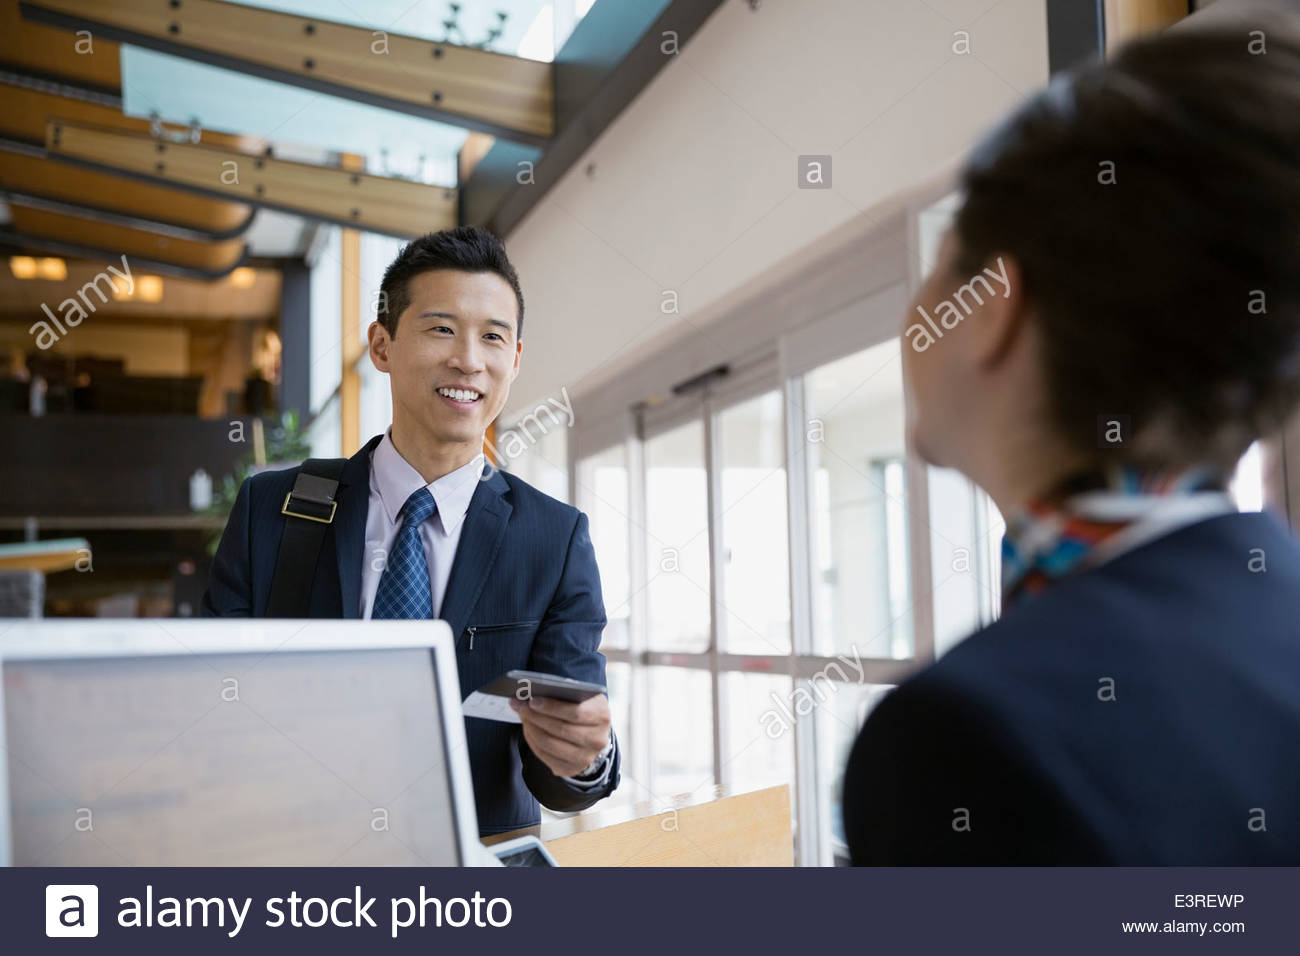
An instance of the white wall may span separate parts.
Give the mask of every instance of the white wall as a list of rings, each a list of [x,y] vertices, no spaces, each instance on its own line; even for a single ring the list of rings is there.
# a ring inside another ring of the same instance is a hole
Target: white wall
[[[634,364],[650,343],[660,347],[736,302],[769,270],[871,208],[951,167],[984,128],[1047,78],[1045,4],[1038,0],[765,0],[755,13],[744,0],[728,0],[506,240],[521,276],[528,308],[523,366],[506,413],[514,412],[566,387],[574,394],[610,380]],[[797,189],[797,156],[832,155],[832,189]],[[680,315],[661,312],[667,289],[677,293]],[[970,54],[957,55],[958,31],[968,31]]]

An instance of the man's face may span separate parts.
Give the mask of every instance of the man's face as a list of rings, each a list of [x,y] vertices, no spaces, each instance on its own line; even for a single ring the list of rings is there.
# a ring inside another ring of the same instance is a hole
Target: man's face
[[[409,280],[410,304],[397,319],[397,335],[390,337],[381,324],[373,323],[370,329],[370,351],[375,367],[390,374],[395,426],[400,420],[410,431],[437,442],[481,444],[487,426],[494,421],[507,400],[510,386],[518,373],[521,344],[517,338],[517,299],[510,285],[494,272],[475,273],[442,269],[422,273]]]

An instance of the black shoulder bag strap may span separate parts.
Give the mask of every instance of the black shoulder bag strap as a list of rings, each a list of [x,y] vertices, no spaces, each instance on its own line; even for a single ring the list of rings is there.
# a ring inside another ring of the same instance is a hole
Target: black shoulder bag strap
[[[334,519],[337,506],[336,493],[346,459],[308,459],[302,464],[294,486],[287,496],[281,510],[286,519],[272,580],[266,616],[276,618],[308,618],[310,594],[325,534]]]

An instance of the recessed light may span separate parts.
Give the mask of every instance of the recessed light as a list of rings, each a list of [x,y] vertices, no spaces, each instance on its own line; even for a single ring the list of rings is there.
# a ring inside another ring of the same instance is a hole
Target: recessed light
[[[67,275],[66,262],[62,258],[48,257],[40,259],[37,263],[37,271],[41,279],[53,280],[57,281],[66,279]]]
[[[163,293],[163,281],[159,276],[145,275],[136,280],[135,291],[143,302],[155,303],[161,300]]]

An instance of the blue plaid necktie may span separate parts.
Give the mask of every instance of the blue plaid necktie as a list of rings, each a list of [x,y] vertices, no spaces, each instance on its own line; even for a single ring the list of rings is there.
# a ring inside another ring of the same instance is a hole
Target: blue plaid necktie
[[[372,619],[430,619],[433,613],[428,564],[419,533],[420,526],[436,512],[436,504],[427,487],[421,487],[406,500],[399,515],[402,521],[379,583],[371,615]]]

